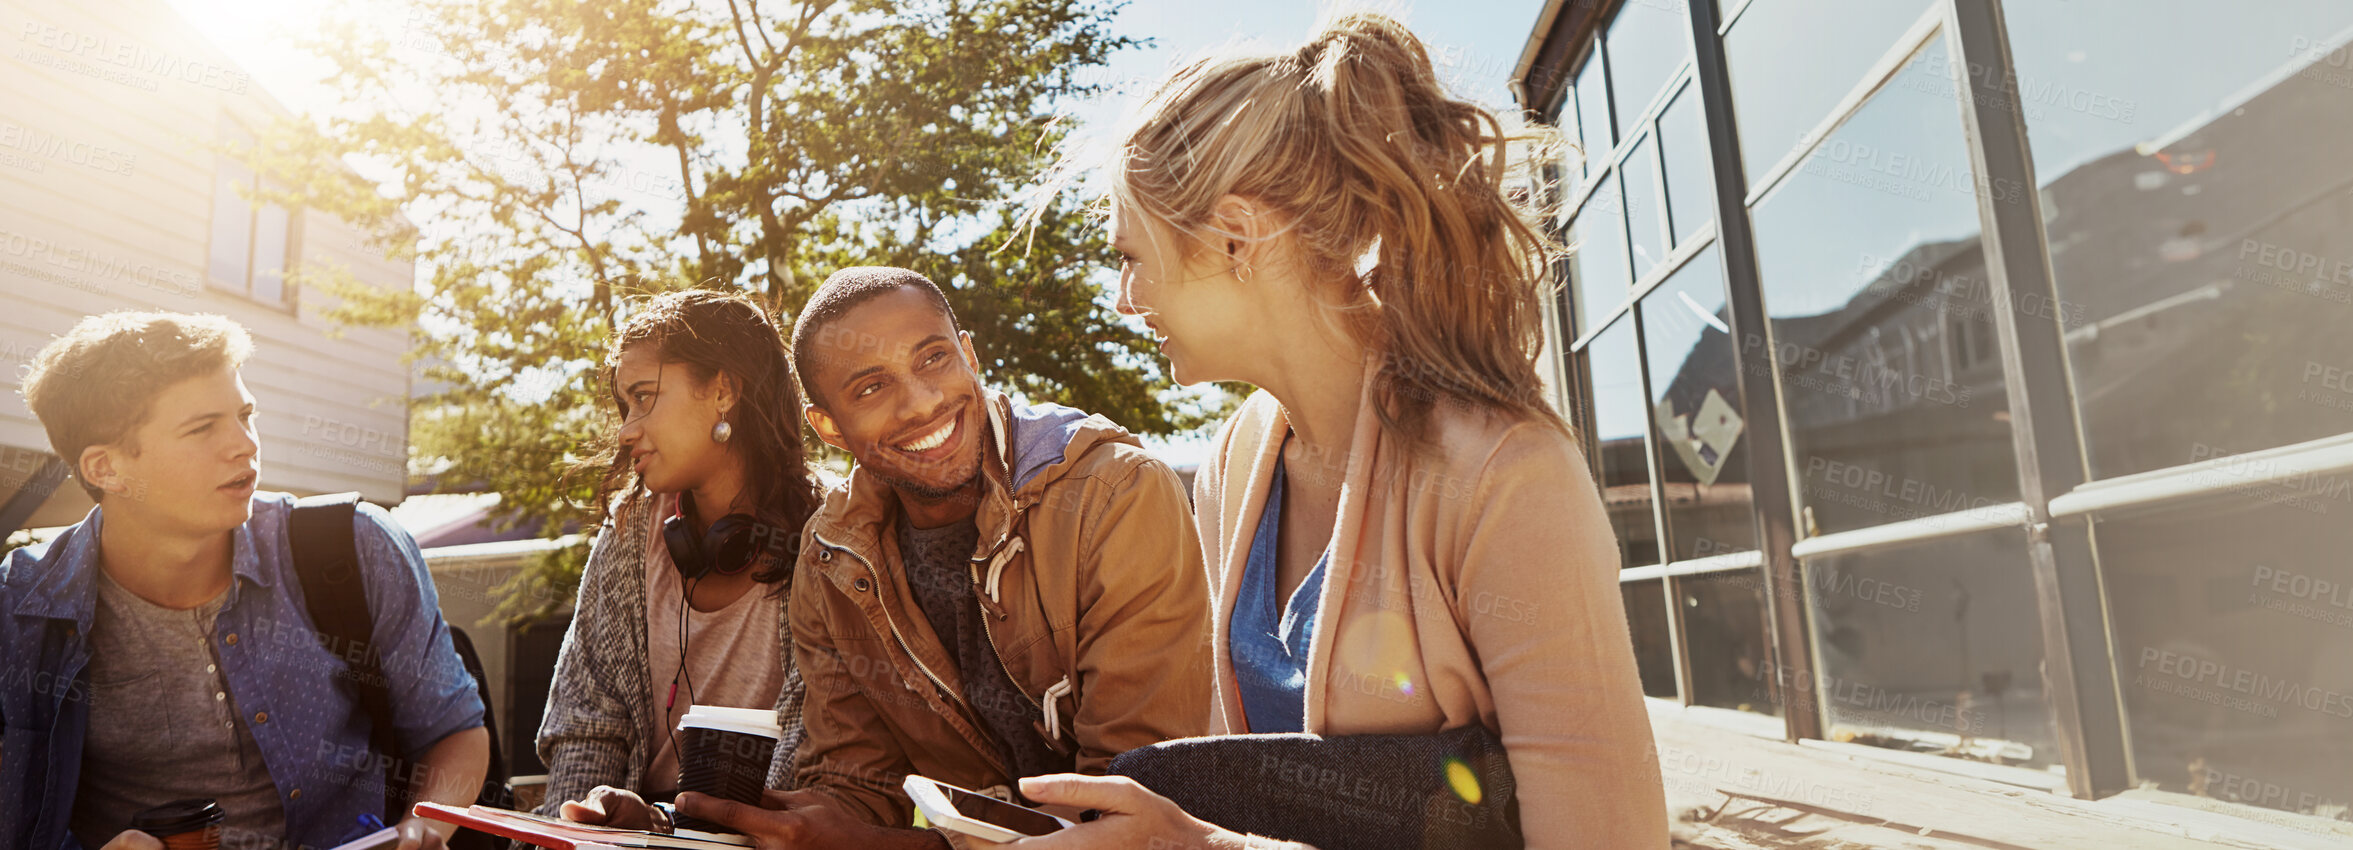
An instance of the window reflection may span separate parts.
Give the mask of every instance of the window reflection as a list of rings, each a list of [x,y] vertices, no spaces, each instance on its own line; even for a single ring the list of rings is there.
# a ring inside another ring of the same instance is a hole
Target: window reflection
[[[1589,178],[1600,173],[1609,163],[1615,142],[1601,46],[1597,44],[1575,82],[1575,99],[1578,111],[1577,122],[1586,159],[1585,172]]]
[[[1685,0],[1632,0],[1622,3],[1610,24],[1607,37],[1616,101],[1621,115],[1629,120],[1640,115],[1690,54]]]
[[[1709,144],[1697,85],[1685,87],[1659,118],[1657,137],[1664,167],[1673,245],[1681,244],[1714,218],[1716,204]]]
[[[1580,336],[1607,318],[1610,311],[1626,300],[1631,281],[1624,225],[1624,210],[1615,175],[1602,181],[1588,198],[1571,227],[1570,238],[1575,250],[1570,259],[1571,274],[1579,299],[1575,311]]]
[[[1645,448],[1644,397],[1632,321],[1622,319],[1595,338],[1586,350],[1594,420],[1591,429],[1597,473],[1604,501],[1620,550],[1622,568],[1660,564],[1652,510],[1653,496]]]
[[[1810,559],[1804,564],[1805,589],[1819,662],[1812,703],[1822,711],[1826,738],[2000,764],[2048,768],[2062,763],[2041,672],[2042,647],[2037,605],[2023,534],[2004,530],[1880,551]]]
[[[1993,331],[1991,294],[1978,241],[1977,203],[1961,121],[1944,64],[1945,42],[1938,38],[1923,49],[1753,210],[1761,278],[1772,328],[1771,353],[1781,378],[1793,473],[1799,480],[1803,537],[2010,502],[2018,495],[2006,403]],[[1743,339],[1744,351],[1763,356],[1766,342]]]
[[[1747,424],[1742,407],[1718,249],[1711,244],[1644,298],[1641,314],[1651,385],[1650,414],[1665,471],[1660,485],[1667,509],[1670,560],[1685,560],[1752,550],[1756,545],[1750,486]]]
[[[1632,637],[1638,669],[1645,696],[1677,700],[1673,647],[1665,605],[1663,579],[1651,579],[1621,584],[1622,596]]]
[[[1771,686],[1770,652],[1765,617],[1765,596],[1759,569],[1740,570],[1675,578],[1685,623],[1685,634],[1691,661],[1693,704],[1778,715],[1780,704]]]
[[[1634,277],[1638,279],[1654,270],[1666,257],[1665,223],[1659,200],[1659,176],[1651,139],[1646,136],[1631,149],[1619,172],[1625,195],[1626,215]]]
[[[2086,0],[2064,4],[2018,4],[2008,19],[2042,199],[2058,300],[2045,310],[2064,325],[2092,473],[2103,478],[2177,466],[2211,456],[2280,446],[2353,430],[2353,233],[2353,167],[2332,140],[2353,136],[2353,5],[2337,0],[2277,0],[2258,14],[2218,14],[2198,3]],[[2195,57],[2197,73],[2177,73],[2183,56]]]
[[[1723,39],[1737,119],[1744,170],[1752,184],[1760,180],[1852,90],[1890,47],[1928,9],[1929,0],[1753,0]]]
[[[2139,781],[2168,790],[2338,818],[2353,799],[2353,671],[2343,660],[2353,653],[2353,562],[2344,557],[2353,539],[2342,516],[2353,509],[2353,475],[2300,476],[2272,486],[2252,483],[2263,471],[2251,466],[2216,470],[2217,476],[2249,478],[2249,493],[2226,503],[2194,505],[2144,517],[2100,522],[2095,530],[2116,640],[2114,650]]]

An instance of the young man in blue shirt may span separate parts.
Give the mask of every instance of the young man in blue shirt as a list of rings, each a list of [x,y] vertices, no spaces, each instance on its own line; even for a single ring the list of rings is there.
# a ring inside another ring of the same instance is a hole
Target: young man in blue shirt
[[[289,549],[289,494],[255,491],[260,469],[253,400],[238,372],[252,345],[242,328],[222,317],[161,313],[118,313],[86,318],[34,358],[22,395],[97,507],[54,540],[8,553],[0,569],[0,848],[161,848],[156,838],[130,828],[133,812],[181,798],[213,798],[225,812],[222,847],[329,847],[365,833],[364,815],[382,814],[386,781],[407,781],[418,799],[463,805],[474,801],[486,771],[489,744],[476,687],[455,653],[419,549],[379,507],[359,505],[352,530],[397,736],[411,763],[391,779],[369,744],[370,720],[355,698],[350,666],[316,639]],[[451,829],[412,817],[400,820],[403,850],[438,849]]]

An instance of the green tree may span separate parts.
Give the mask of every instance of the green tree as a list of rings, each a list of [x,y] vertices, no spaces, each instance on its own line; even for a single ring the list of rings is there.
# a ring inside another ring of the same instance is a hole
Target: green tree
[[[591,476],[562,474],[609,425],[595,366],[629,295],[686,286],[745,289],[789,321],[825,274],[841,265],[881,263],[913,267],[940,282],[977,342],[991,381],[1029,396],[1098,411],[1140,432],[1164,435],[1200,426],[1214,412],[1172,390],[1147,341],[1105,308],[1098,279],[1113,255],[1075,204],[1057,206],[1020,239],[1006,200],[1042,173],[1065,132],[1054,109],[1099,90],[1081,75],[1133,41],[1107,31],[1113,7],[1080,0],[820,0],[683,4],[650,0],[460,0],[428,6],[392,29],[344,19],[312,48],[335,61],[338,108],[264,131],[249,158],[288,201],[359,224],[417,263],[425,280],[417,292],[388,292],[354,284],[342,269],[303,269],[296,282],[340,297],[330,316],[345,324],[413,327],[421,376],[436,389],[413,414],[411,451],[443,481],[495,490],[518,521],[539,521],[549,534],[590,514]],[[567,602],[585,552],[576,546],[532,570],[509,616],[532,617]]]

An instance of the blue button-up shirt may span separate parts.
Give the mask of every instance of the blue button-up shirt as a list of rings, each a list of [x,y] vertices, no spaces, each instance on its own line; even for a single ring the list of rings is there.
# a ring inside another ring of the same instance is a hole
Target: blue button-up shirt
[[[285,809],[288,841],[315,847],[331,846],[361,835],[360,814],[382,812],[385,771],[369,745],[369,720],[356,701],[349,665],[320,645],[310,623],[286,530],[293,497],[283,493],[256,493],[250,520],[233,531],[233,580],[211,636],[229,689],[248,724]],[[14,550],[0,567],[0,848],[70,848],[77,845],[68,830],[89,716],[88,668],[102,510],[94,508],[84,520],[45,544]],[[356,549],[373,616],[373,635],[389,685],[397,738],[412,759],[448,735],[482,725],[484,710],[472,678],[456,655],[421,553],[412,538],[380,508],[362,503],[353,522]]]

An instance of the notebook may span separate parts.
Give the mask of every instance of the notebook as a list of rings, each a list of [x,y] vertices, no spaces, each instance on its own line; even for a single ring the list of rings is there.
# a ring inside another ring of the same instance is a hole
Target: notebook
[[[654,848],[658,850],[732,850],[752,845],[748,838],[740,836],[714,836],[706,838],[589,825],[499,808],[478,805],[459,807],[427,802],[416,804],[413,811],[417,815],[555,850],[594,850],[598,848]]]

